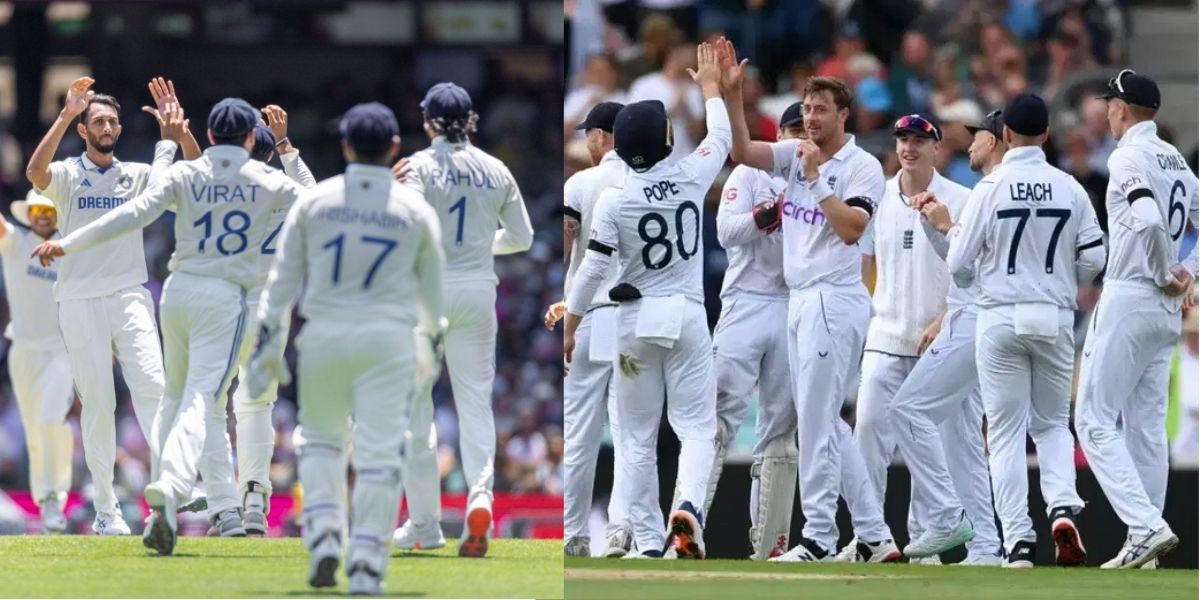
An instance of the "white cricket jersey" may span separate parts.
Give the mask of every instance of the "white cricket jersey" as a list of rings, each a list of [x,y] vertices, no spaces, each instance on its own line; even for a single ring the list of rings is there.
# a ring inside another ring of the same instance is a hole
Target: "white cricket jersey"
[[[795,152],[800,140],[785,140],[771,144],[774,156],[773,175],[788,181],[783,214],[784,266],[785,276],[789,289],[798,290],[820,283],[839,285],[862,284],[861,251],[857,244],[846,244],[833,231],[819,205],[821,198],[814,198]],[[826,181],[836,197],[843,201],[858,199],[870,206],[872,212],[883,194],[885,180],[881,165],[877,159],[857,146],[853,135],[846,134],[845,143],[839,151],[818,167],[819,176]]]
[[[431,147],[413,154],[409,159],[411,170],[403,183],[420,193],[434,209],[439,219],[446,262],[446,283],[484,280],[498,282],[494,269],[494,254],[506,254],[527,249],[532,239],[532,228],[519,188],[509,169],[499,160],[466,141],[451,143],[441,135],[432,140]],[[504,230],[497,232],[497,221]]]
[[[1168,269],[1177,263],[1181,242],[1189,217],[1195,225],[1197,217],[1197,179],[1184,158],[1175,148],[1158,137],[1156,123],[1146,120],[1127,130],[1110,156],[1108,162],[1110,177],[1106,197],[1108,215],[1109,257],[1105,280],[1139,282],[1160,286],[1168,284],[1174,277]],[[1147,224],[1133,209],[1131,199],[1138,201],[1147,198],[1152,202],[1165,229],[1152,230],[1149,235],[1160,235],[1164,238],[1156,241],[1145,235]],[[1189,267],[1194,274],[1196,267]]]
[[[886,181],[884,195],[878,205],[871,227],[861,244],[863,253],[876,256],[876,282],[872,298],[872,315],[867,335],[865,349],[901,356],[915,357],[922,333],[944,307],[950,282],[949,272],[945,261],[936,251],[926,235],[921,213],[908,205],[908,198],[900,191],[900,173]],[[943,177],[935,170],[927,190],[933,194],[954,213],[960,212],[970,194],[968,189]]]
[[[728,116],[722,99],[717,98],[706,101],[708,134],[693,153],[674,163],[660,162],[644,172],[630,171],[620,193],[604,194],[598,204],[589,249],[597,251],[595,243],[617,252],[620,271],[617,281],[637,288],[643,297],[663,297],[681,295],[697,302],[703,302],[703,244],[701,227],[707,192],[723,166],[731,148],[731,133]]]
[[[720,297],[725,303],[742,294],[780,298],[787,298],[788,290],[783,274],[783,238],[779,231],[768,234],[755,225],[752,214],[754,206],[771,201],[782,202],[785,183],[782,179],[772,177],[766,172],[739,164],[730,174],[723,187],[717,218],[718,235],[726,251],[728,262],[724,275]]]
[[[1021,303],[1043,303],[1071,309],[1076,308],[1077,281],[1076,260],[1080,251],[1102,245],[1102,233],[1089,198],[1080,184],[1068,174],[1048,164],[1041,147],[1018,147],[1008,151],[998,166],[973,189],[962,218],[952,231],[947,263],[957,284],[966,285],[978,277],[980,287],[979,306],[983,308]]]
[[[50,163],[51,181],[46,189],[36,191],[51,200],[56,207],[59,231],[65,236],[95,221],[143,192],[151,181],[166,173],[178,146],[169,140],[156,143],[153,165],[120,161],[115,158],[109,168],[101,168],[90,161],[86,154]],[[54,291],[56,300],[82,299],[104,296],[126,288],[143,284],[148,279],[142,231],[130,231],[97,247],[96,251],[63,257]]]
[[[250,157],[245,148],[229,145],[218,145],[207,148],[199,159],[174,163],[166,174],[130,202],[88,226],[66,236],[61,243],[68,255],[95,246],[124,233],[147,226],[166,210],[174,211],[175,248],[168,266],[171,271],[227,280],[249,291],[258,284],[262,248],[268,236],[273,211],[290,207],[304,190],[280,171]]]
[[[437,214],[417,193],[394,181],[389,167],[351,164],[343,174],[319,182],[289,211],[274,264],[258,310],[263,323],[274,328],[286,320],[300,287],[304,286],[299,313],[309,320],[361,322],[375,320],[395,323],[432,325],[441,316],[442,278],[444,265]]]
[[[278,237],[282,229],[289,207],[281,207],[272,212],[268,224],[268,233],[261,246],[261,255],[259,261],[259,278],[256,285],[248,291],[247,301],[252,304],[257,302],[265,285],[269,272],[274,260],[278,244]],[[298,149],[292,152],[279,155],[284,173],[295,182],[305,188],[311,188],[316,185],[316,181],[305,162],[300,157]]]
[[[579,171],[566,180],[563,187],[565,211],[580,222],[580,234],[575,241],[564,285],[564,297],[570,293],[571,284],[586,253],[588,238],[587,232],[591,231],[595,206],[601,195],[608,188],[622,185],[628,168],[615,152],[611,150],[602,157],[600,163],[590,168]],[[588,308],[616,304],[608,299],[608,292],[615,283],[619,272],[616,263],[610,263],[608,273]]]
[[[54,299],[53,289],[57,276],[57,263],[53,263],[48,267],[42,267],[38,259],[30,257],[31,251],[45,240],[29,229],[16,227],[10,223],[4,222],[6,233],[0,240],[0,256],[2,260],[5,292],[9,308],[10,320],[4,335],[13,341],[26,343],[39,348],[57,348],[63,346],[58,318],[57,304]],[[57,233],[48,239],[58,239]]]

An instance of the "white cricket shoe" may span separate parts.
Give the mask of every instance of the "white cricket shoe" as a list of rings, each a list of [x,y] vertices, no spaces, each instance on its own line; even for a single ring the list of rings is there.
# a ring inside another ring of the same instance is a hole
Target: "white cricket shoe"
[[[915,558],[930,557],[955,548],[973,539],[974,535],[974,529],[972,524],[963,512],[958,522],[951,528],[943,530],[928,529],[905,547],[903,553],[906,557]]]
[[[471,557],[480,558],[486,556],[488,548],[488,537],[492,523],[492,516],[490,498],[485,494],[478,494],[468,507],[464,532],[459,544],[458,555],[462,557]]]
[[[193,498],[186,503],[178,507],[177,512],[199,513],[207,510],[208,505],[206,496],[202,495]]]
[[[811,562],[834,561],[834,557],[821,549],[817,543],[806,538],[801,537],[799,543],[787,552],[778,556],[768,559],[768,562]]]
[[[1142,565],[1139,569],[1148,570],[1156,570],[1158,566],[1158,562],[1157,558]]]
[[[871,563],[889,563],[899,561],[904,555],[892,539],[873,542],[860,541],[856,544],[856,548],[858,555],[858,562]]]
[[[336,574],[338,569],[341,550],[339,532],[331,530],[325,532],[318,537],[316,542],[310,550],[310,569],[308,575],[308,582],[311,587],[336,587]]]
[[[57,494],[52,494],[41,501],[40,511],[43,534],[57,534],[65,532],[67,525],[67,521],[65,515],[58,499]]]
[[[649,551],[638,553],[640,552],[631,552],[621,557],[621,560],[640,560],[659,559],[664,558],[663,554],[659,551],[653,550],[647,550]]]
[[[168,555],[172,554],[177,541],[177,512],[173,495],[166,486],[153,482],[144,489],[144,496],[151,513],[143,533],[143,545],[154,550],[160,555]]]
[[[705,559],[705,544],[703,540],[703,533],[698,512],[691,502],[685,501],[671,515],[669,521],[669,533],[671,541],[671,546],[675,551],[678,558],[685,559]]]
[[[943,564],[939,556],[937,555],[930,556],[920,557],[910,559],[908,564],[929,565],[933,565],[935,566]]]
[[[1147,534],[1129,537],[1117,556],[1101,565],[1101,569],[1126,569],[1139,568],[1165,554],[1178,545],[1179,539],[1172,531],[1169,525]]]
[[[615,530],[606,537],[607,547],[604,555],[608,558],[617,558],[625,556],[633,551],[633,540],[631,532],[627,529],[622,527]]]
[[[857,550],[858,538],[854,536],[835,556],[823,560],[835,562],[848,562],[850,563],[859,562],[859,558]]]
[[[417,525],[410,519],[394,531],[393,538],[393,545],[402,550],[432,550],[444,547],[446,542],[439,523],[435,521],[422,526]]]
[[[347,574],[349,582],[348,587],[348,593],[351,595],[381,595],[383,592],[380,574],[373,569],[365,562],[359,561],[348,567]]]
[[[120,513],[118,507],[118,511],[113,513],[99,512],[97,513],[92,526],[92,530],[99,535],[111,536],[124,535],[131,535],[131,530]]]
[[[567,539],[564,545],[564,554],[568,557],[590,557],[590,539],[586,537],[581,537],[575,536]]]
[[[987,566],[994,567],[1001,566],[1004,562],[1001,556],[997,555],[990,555],[988,554],[974,555],[969,554],[963,561],[954,564],[958,566]]]

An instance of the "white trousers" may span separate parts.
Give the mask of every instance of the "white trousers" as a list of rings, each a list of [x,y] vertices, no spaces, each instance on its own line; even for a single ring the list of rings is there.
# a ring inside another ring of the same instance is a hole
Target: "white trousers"
[[[566,538],[587,536],[589,511],[592,503],[595,474],[605,415],[608,415],[614,441],[619,437],[620,429],[616,411],[616,389],[612,384],[613,362],[594,362],[590,349],[596,321],[611,328],[601,329],[599,333],[613,336],[615,346],[615,332],[610,326],[615,324],[616,306],[601,306],[586,313],[576,332],[576,351],[564,382],[563,414],[565,443],[564,456],[565,487],[564,494],[564,534]],[[608,506],[608,533],[620,528],[630,528],[628,511],[622,502],[625,478],[620,467],[621,453],[620,444],[614,444],[614,482]]]
[[[154,308],[149,292],[139,285],[102,297],[62,301],[58,303],[60,325],[77,391],[81,400],[81,428],[86,462],[94,485],[94,505],[97,512],[112,513],[118,510],[114,487],[114,469],[116,454],[115,412],[116,396],[112,362],[115,354],[131,396],[134,414],[147,440],[152,440],[151,425],[164,393],[163,353],[154,316]]]
[[[1181,314],[1163,307],[1161,291],[1113,283],[1105,286],[1088,330],[1080,376],[1081,382],[1076,410],[1076,424],[1088,462],[1115,511],[1133,534],[1142,535],[1165,526],[1163,513],[1168,475],[1168,444],[1165,424],[1169,389],[1170,360],[1181,331]]]
[[[308,321],[295,341],[298,353],[299,422],[307,439],[299,457],[299,475],[305,491],[304,538],[310,550],[320,537],[331,531],[340,536],[346,520],[346,445],[353,441],[352,463],[357,474],[350,505],[350,548],[347,567],[361,561],[382,575],[386,573],[392,532],[398,516],[405,445],[414,391],[415,356],[412,324],[355,321],[349,314],[344,322]]]
[[[247,367],[253,353],[259,322],[257,318],[257,296],[251,295],[248,299],[245,333],[237,362],[239,384],[233,393],[233,408],[236,421],[236,449],[239,490],[243,499],[252,481],[268,499],[272,492],[270,477],[270,468],[274,447],[275,432],[272,420],[272,410],[277,399],[278,383],[273,381],[259,398],[251,398],[245,376]],[[264,508],[269,508],[268,500]]]
[[[622,465],[626,478],[623,500],[631,515],[634,536],[639,550],[659,549],[664,545],[665,529],[658,496],[657,443],[665,396],[668,420],[681,444],[677,482],[681,502],[689,502],[702,511],[715,450],[714,442],[717,429],[711,347],[704,305],[690,301],[685,304],[681,334],[671,349],[637,338],[636,326],[641,299],[622,304],[618,309],[618,363],[615,375],[617,390],[617,412],[620,425],[617,443],[623,448]],[[646,514],[655,515],[653,523],[637,517]]]
[[[994,556],[1002,549],[995,522],[986,451],[982,432],[983,410],[975,359],[976,312],[974,308],[959,307],[945,316],[941,330],[896,393],[890,412],[895,439],[911,475],[914,504],[919,497],[926,503],[926,527],[943,530],[951,526],[964,508],[975,529],[975,537],[966,545],[970,555]]]
[[[1069,426],[1074,349],[1071,310],[1061,310],[1058,337],[1051,339],[1016,335],[1012,319],[1012,306],[979,309],[977,324],[976,358],[988,430],[989,463],[996,512],[1000,521],[1005,549],[1010,552],[1017,541],[1037,542],[1028,511],[1028,470],[1026,458],[1026,431],[1032,437],[1036,445],[1042,492],[1049,511],[1060,506],[1079,510],[1084,506],[1075,489],[1074,442]]]
[[[867,473],[881,506],[886,496],[887,470],[897,450],[897,443],[890,418],[889,410],[899,389],[917,363],[917,357],[899,356],[866,349],[863,354],[856,406],[855,426],[853,432],[855,443],[863,458]],[[914,487],[911,492],[908,519],[908,530],[911,538],[919,535],[927,526],[924,516],[929,506]]]
[[[8,368],[24,431],[29,462],[31,494],[38,505],[52,494],[60,504],[64,503],[71,484],[73,433],[66,419],[74,399],[69,362],[65,349],[33,345],[14,340],[8,354]]]
[[[227,431],[227,393],[246,331],[247,307],[244,289],[223,279],[174,272],[165,282],[160,306],[166,371],[166,391],[154,422],[151,479],[168,487],[178,503],[186,502],[190,496],[198,473],[203,477],[208,501],[208,513],[211,518],[225,510],[240,506],[233,479],[230,442]]]
[[[445,360],[449,372],[459,429],[459,443],[464,475],[469,488],[468,505],[480,493],[492,498],[496,436],[492,402],[492,392],[495,373],[495,352],[497,331],[496,288],[490,281],[446,283],[445,306],[448,328],[444,338]],[[432,388],[418,390],[411,421],[411,445],[414,451],[408,455],[406,467],[408,485],[404,492],[408,501],[410,520],[417,524],[440,521],[440,483],[438,479]]]
[[[893,538],[883,518],[882,506],[866,471],[862,456],[854,443],[849,425],[839,415],[853,382],[852,376],[859,366],[870,312],[870,299],[864,286],[821,286],[792,291],[789,304],[788,325],[789,355],[798,425],[799,487],[801,506],[806,520],[802,535],[828,551],[835,551],[838,535],[836,523],[837,501],[840,490],[848,505],[856,535],[862,540],[871,542]]]

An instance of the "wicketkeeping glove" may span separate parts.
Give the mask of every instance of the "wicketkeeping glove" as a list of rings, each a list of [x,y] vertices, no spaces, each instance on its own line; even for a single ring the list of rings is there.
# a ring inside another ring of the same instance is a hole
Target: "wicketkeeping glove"
[[[258,398],[266,391],[272,381],[278,381],[281,386],[285,386],[291,382],[291,374],[284,359],[284,353],[287,341],[286,330],[279,327],[272,329],[264,325],[260,330],[256,349],[251,358],[248,369],[247,385],[252,398]]]
[[[782,203],[774,200],[755,206],[752,210],[754,221],[757,228],[767,233],[772,233],[776,231],[781,227],[782,211]]]

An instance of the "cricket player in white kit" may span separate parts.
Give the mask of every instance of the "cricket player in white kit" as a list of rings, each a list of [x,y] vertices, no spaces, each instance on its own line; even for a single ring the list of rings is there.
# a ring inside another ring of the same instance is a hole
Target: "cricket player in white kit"
[[[800,543],[772,561],[818,561],[833,557],[838,538],[836,515],[839,490],[849,506],[856,535],[855,550],[863,562],[891,562],[902,557],[883,518],[882,506],[872,485],[847,423],[840,418],[840,408],[849,394],[860,359],[870,315],[870,300],[862,279],[862,254],[857,242],[866,231],[884,191],[885,182],[879,161],[856,145],[853,136],[844,133],[852,96],[843,82],[834,78],[810,77],[802,95],[808,140],[788,140],[774,143],[752,142],[746,128],[740,91],[726,96],[734,131],[733,158],[737,162],[767,171],[788,181],[782,210],[785,278],[790,291],[787,327],[792,390],[797,412],[800,498],[806,521]]]
[[[989,460],[996,511],[1000,520],[1009,567],[1026,568],[1034,566],[1036,537],[1028,511],[1028,478],[1025,444],[1027,430],[1037,444],[1041,481],[1056,541],[1056,562],[1062,566],[1081,565],[1086,555],[1073,518],[1084,505],[1075,490],[1074,441],[1068,429],[1074,356],[1073,321],[1078,282],[1091,282],[1104,266],[1105,256],[1101,231],[1087,193],[1073,177],[1048,164],[1040,145],[1046,140],[1049,116],[1043,99],[1024,93],[1011,101],[1003,113],[1003,138],[1009,148],[1000,165],[974,188],[961,220],[952,231],[947,261],[956,285],[966,288],[979,281],[976,358],[988,429]]]
[[[723,187],[717,217],[717,235],[729,258],[721,290],[722,310],[712,338],[716,384],[718,424],[716,454],[703,510],[709,512],[731,440],[742,423],[754,390],[758,388],[758,404],[749,501],[751,559],[764,560],[787,552],[797,480],[796,416],[790,383],[786,331],[779,325],[786,322],[788,290],[784,280],[781,224],[777,204],[781,203],[786,182],[763,171],[739,164],[730,174]],[[787,106],[779,122],[778,140],[805,138],[800,102]]]
[[[69,362],[58,324],[58,315],[52,292],[58,270],[44,267],[28,256],[35,246],[46,239],[57,237],[55,208],[50,200],[31,191],[25,200],[14,201],[10,207],[14,218],[26,227],[18,228],[0,216],[0,255],[2,259],[6,298],[10,311],[10,321],[3,334],[12,342],[7,356],[9,374],[23,425],[29,461],[30,492],[40,509],[43,534],[63,533],[68,525],[63,509],[70,489],[74,440],[72,431],[66,420],[74,399]]]
[[[120,512],[113,485],[116,446],[115,416],[116,400],[111,359],[115,353],[131,394],[134,413],[145,436],[151,441],[151,424],[164,391],[162,351],[149,292],[141,285],[148,279],[141,231],[131,231],[89,251],[66,258],[58,268],[54,292],[63,339],[82,406],[81,423],[85,457],[95,489],[94,503],[96,515],[92,530],[103,535],[130,535],[130,531]],[[119,161],[112,155],[122,130],[119,118],[119,105],[113,97],[89,91],[94,80],[85,76],[72,82],[62,111],[31,157],[25,174],[36,190],[54,203],[60,234],[69,234],[93,222],[128,202],[167,170],[181,141],[190,137],[177,104],[172,110],[179,115],[169,126],[154,108],[164,137],[155,147],[154,165]],[[63,135],[77,116],[81,118],[75,128],[88,149],[83,155],[51,163]]]
[[[912,562],[925,557],[937,565],[937,554],[961,544],[973,528],[973,535],[967,543],[967,558],[959,564],[970,566],[999,566],[1003,563],[1000,539],[995,524],[990,480],[982,430],[983,409],[975,363],[975,334],[977,285],[966,289],[951,285],[946,298],[946,309],[924,333],[920,343],[921,356],[896,393],[888,412],[894,436],[911,476],[914,497],[925,501],[924,532],[910,532],[910,541],[903,552]],[[926,242],[943,260],[950,244],[946,235],[968,202],[969,190],[955,185],[943,185],[912,196],[906,203],[921,213]],[[968,150],[971,168],[987,174],[1000,162],[1006,149],[1001,139],[1000,110],[988,114],[982,126],[966,126],[975,137]]]
[[[226,430],[226,396],[245,331],[246,292],[258,283],[260,247],[267,234],[272,211],[292,205],[303,189],[280,172],[248,157],[260,112],[241,99],[228,98],[215,105],[208,118],[209,147],[200,159],[180,162],[135,199],[58,241],[46,241],[34,250],[46,263],[54,257],[82,252],[150,224],[167,210],[175,211],[175,246],[160,304],[166,372],[165,392],[153,426],[151,482],[144,493],[153,515],[142,541],[161,554],[172,554],[176,539],[176,508],[190,497],[198,471],[205,480],[209,518],[225,536],[244,536],[230,459],[230,445]],[[202,447],[189,442],[202,435]],[[203,424],[202,433],[194,430],[194,424]]]
[[[1197,254],[1194,248],[1181,266],[1176,261],[1188,219],[1197,226],[1197,178],[1176,148],[1159,138],[1154,120],[1161,98],[1156,82],[1127,68],[1109,82],[1107,93],[1109,125],[1119,144],[1108,159],[1110,179],[1106,195],[1110,254],[1102,294],[1093,313],[1084,348],[1076,424],[1088,462],[1116,513],[1128,527],[1128,540],[1116,557],[1103,564],[1102,568],[1139,568],[1178,545],[1178,538],[1163,518],[1168,472],[1168,448],[1165,428],[1171,357],[1178,343],[1182,324],[1181,308],[1192,290],[1197,273]]]
[[[721,97],[722,68],[718,62],[718,49],[705,42],[697,48],[698,68],[690,72],[706,99],[707,135],[695,151],[670,165],[666,160],[672,150],[672,131],[663,104],[657,101],[643,101],[628,105],[618,114],[614,126],[616,152],[631,170],[622,188],[603,193],[596,208],[587,254],[568,295],[564,350],[567,361],[572,363],[579,325],[605,277],[614,252],[619,263],[618,283],[608,295],[620,303],[617,312],[617,408],[624,467],[628,477],[624,491],[630,511],[658,511],[656,443],[665,395],[669,421],[681,444],[678,478],[679,504],[671,507],[669,545],[678,558],[705,558],[702,509],[715,450],[716,420],[711,348],[704,303],[701,227],[705,196],[727,158],[730,140],[729,121]],[[662,542],[661,532],[642,531],[634,521],[636,545],[643,556],[653,556]]]
[[[388,564],[390,536],[398,513],[408,425],[416,388],[415,379],[438,368],[433,352],[446,325],[442,316],[443,260],[437,214],[418,194],[394,181],[389,167],[399,149],[398,124],[391,110],[376,102],[354,106],[341,121],[342,151],[349,165],[345,174],[322,181],[289,212],[259,311],[262,327],[259,344],[249,370],[252,397],[262,392],[270,380],[289,380],[283,357],[292,305],[303,284],[300,313],[307,321],[296,342],[298,352],[300,423],[307,439],[299,460],[300,479],[305,488],[304,541],[311,554],[308,583],[317,588],[335,586],[346,519],[346,445],[353,441],[352,463],[357,474],[350,505],[350,542],[346,568],[350,594],[381,594]]]
[[[518,186],[509,169],[499,160],[471,144],[467,134],[474,132],[478,118],[467,91],[452,83],[440,83],[430,88],[421,104],[431,146],[407,158],[403,183],[422,194],[438,215],[446,260],[446,316],[449,323],[445,339],[445,356],[459,423],[459,439],[463,470],[469,489],[466,519],[459,546],[459,556],[484,557],[492,521],[492,499],[496,437],[492,403],[497,327],[495,308],[497,277],[494,270],[494,256],[527,251],[532,244],[533,230]],[[406,470],[410,483],[405,491],[410,512],[409,520],[396,531],[394,542],[398,547],[433,549],[445,544],[440,527],[440,492],[437,469],[431,381],[418,392],[411,425],[412,439]]]
[[[604,418],[608,414],[614,440],[619,439],[619,425],[616,420],[615,389],[612,379],[616,353],[616,302],[608,298],[608,292],[617,282],[618,269],[613,263],[590,303],[576,334],[578,351],[574,355],[564,379],[563,408],[565,446],[564,455],[564,551],[567,556],[590,556],[590,544],[587,527]],[[564,182],[564,230],[570,255],[563,296],[570,293],[573,282],[586,253],[588,235],[578,233],[591,231],[596,204],[602,192],[611,187],[623,185],[628,168],[614,150],[613,123],[624,105],[614,102],[602,102],[591,109],[583,122],[575,128],[585,131],[594,166],[576,173]],[[632,549],[632,536],[628,514],[624,502],[624,469],[621,465],[623,447],[614,443],[614,481],[608,507],[607,557],[622,557]],[[565,300],[549,312],[555,323],[565,310]],[[654,513],[644,520],[661,519],[661,513]]]

